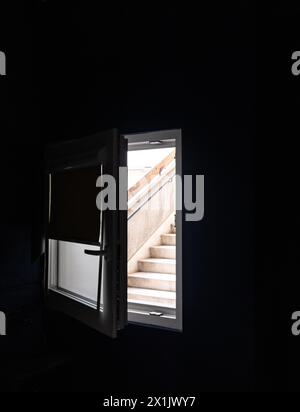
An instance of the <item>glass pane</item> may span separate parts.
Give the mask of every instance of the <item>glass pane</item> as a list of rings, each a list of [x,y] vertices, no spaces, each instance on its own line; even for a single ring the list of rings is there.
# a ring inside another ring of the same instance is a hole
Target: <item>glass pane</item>
[[[99,251],[99,246],[94,246],[69,242],[53,240],[49,240],[49,288],[58,292],[67,294],[70,297],[96,307],[97,303],[100,256],[87,255],[84,250],[95,251]],[[101,303],[104,302],[101,295]]]

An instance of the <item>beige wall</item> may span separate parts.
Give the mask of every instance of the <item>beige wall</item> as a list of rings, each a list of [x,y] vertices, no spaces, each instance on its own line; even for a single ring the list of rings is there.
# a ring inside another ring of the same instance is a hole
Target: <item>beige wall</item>
[[[168,183],[143,207],[134,215],[131,218],[128,222],[128,260],[130,260],[145,243],[170,216],[175,214],[175,178],[172,182]]]

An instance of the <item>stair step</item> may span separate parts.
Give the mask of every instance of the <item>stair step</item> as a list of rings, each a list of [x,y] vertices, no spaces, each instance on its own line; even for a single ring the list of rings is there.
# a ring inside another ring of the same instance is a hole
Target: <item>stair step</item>
[[[150,253],[151,257],[155,258],[159,258],[176,259],[176,246],[162,245],[160,246],[154,246],[150,248]]]
[[[148,259],[143,259],[138,262],[139,271],[144,272],[154,272],[158,273],[175,274],[176,272],[176,260],[174,259],[166,259],[150,258],[146,258]]]
[[[165,234],[161,235],[161,241],[163,245],[171,245],[175,246],[176,244],[176,234],[171,233],[169,234]]]
[[[159,306],[174,308],[176,307],[176,294],[175,292],[155,290],[129,287],[128,290],[128,301],[131,303],[139,303],[152,305]]]
[[[176,275],[172,274],[159,273],[143,272],[137,272],[128,275],[128,285],[129,287],[149,289],[167,291],[171,291],[176,292]]]

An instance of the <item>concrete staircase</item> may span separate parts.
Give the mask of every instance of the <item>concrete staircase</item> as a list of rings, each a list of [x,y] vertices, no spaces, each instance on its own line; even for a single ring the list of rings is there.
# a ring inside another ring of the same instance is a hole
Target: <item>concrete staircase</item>
[[[161,244],[157,246],[152,246],[149,251],[150,257],[148,258],[139,260],[138,265],[139,271],[128,275],[128,303],[134,303],[147,304],[157,306],[175,308],[176,306],[176,233],[161,234]]]

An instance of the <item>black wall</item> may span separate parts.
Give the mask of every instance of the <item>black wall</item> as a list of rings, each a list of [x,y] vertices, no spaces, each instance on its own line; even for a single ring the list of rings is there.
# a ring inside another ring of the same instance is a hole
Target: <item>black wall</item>
[[[256,386],[256,337],[254,327],[255,305],[254,248],[254,175],[253,145],[255,129],[255,20],[250,2],[237,2],[231,7],[181,7],[173,4],[165,7],[117,5],[113,6],[65,5],[45,1],[19,7],[18,13],[12,13],[14,25],[6,30],[10,47],[7,53],[10,57],[6,108],[7,134],[3,138],[3,160],[1,170],[3,196],[1,220],[1,235],[0,309],[9,313],[9,336],[0,342],[10,378],[7,382],[8,389],[47,390],[145,391],[252,391]],[[67,318],[45,312],[42,299],[42,259],[39,255],[39,237],[41,233],[43,147],[47,142],[80,137],[115,126],[125,132],[181,128],[183,135],[183,174],[205,174],[205,219],[196,223],[184,222],[183,233],[184,330],[183,334],[130,325],[114,342]]]

